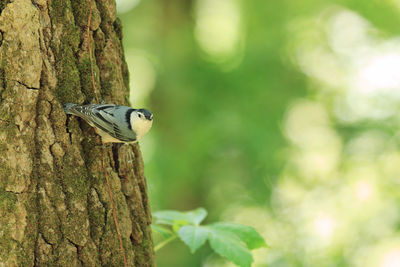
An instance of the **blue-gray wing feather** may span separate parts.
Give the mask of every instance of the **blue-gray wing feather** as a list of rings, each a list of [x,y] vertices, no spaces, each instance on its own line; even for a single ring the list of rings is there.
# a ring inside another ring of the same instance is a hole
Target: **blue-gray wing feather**
[[[77,105],[70,108],[68,113],[76,115],[84,119],[94,126],[98,128],[107,133],[113,137],[125,142],[131,142],[136,141],[136,136],[134,132],[129,129],[129,124],[125,125],[124,117],[127,110],[131,110],[131,108],[123,106],[118,106],[111,104],[91,104],[87,105],[79,106]]]

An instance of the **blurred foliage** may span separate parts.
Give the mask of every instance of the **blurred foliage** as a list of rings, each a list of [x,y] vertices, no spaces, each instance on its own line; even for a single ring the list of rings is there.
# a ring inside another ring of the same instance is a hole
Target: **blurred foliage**
[[[265,247],[267,246],[264,240],[256,230],[252,227],[239,224],[224,222],[219,222],[205,225],[201,224],[207,215],[207,211],[203,208],[199,208],[195,210],[186,212],[181,212],[173,210],[168,210],[153,212],[153,217],[156,219],[152,226],[154,232],[162,235],[165,239],[155,246],[154,250],[157,251],[178,237],[183,242],[190,248],[191,253],[195,252],[208,241],[211,247],[215,252],[236,264],[237,266],[246,267],[250,267],[254,260],[250,250]]]
[[[198,0],[194,1],[118,0],[118,7],[124,28],[124,45],[131,74],[132,106],[145,106],[154,112],[155,119],[152,131],[141,143],[146,165],[146,174],[153,211],[164,209],[189,210],[203,205],[208,210],[210,221],[224,220],[253,226],[262,234],[270,247],[253,251],[256,266],[400,266],[399,199],[400,185],[399,118],[400,100],[400,0],[316,0],[290,1]],[[203,246],[194,256],[187,247],[176,243],[157,252],[158,266],[232,266]]]

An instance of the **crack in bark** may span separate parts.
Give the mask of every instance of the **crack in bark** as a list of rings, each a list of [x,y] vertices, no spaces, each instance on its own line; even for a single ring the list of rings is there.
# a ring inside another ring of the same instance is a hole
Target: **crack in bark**
[[[90,238],[96,246],[97,256],[98,259],[100,263],[102,263],[100,250],[100,246],[96,244],[95,239],[93,235],[94,235],[92,228],[93,227],[89,227],[89,234]],[[90,192],[87,197],[87,203],[88,211],[89,213],[90,201],[90,195],[93,189],[97,196],[98,200],[100,203],[102,208],[105,209],[105,208],[99,197],[99,194],[96,188],[95,188],[92,183],[90,186]],[[106,223],[102,227],[102,236],[100,236],[99,240],[99,244],[101,244],[102,239],[104,235],[106,227]],[[106,218],[104,218],[105,223],[106,221]],[[106,217],[105,211],[104,213],[105,217]],[[90,220],[90,214],[89,217],[89,222]]]
[[[119,174],[119,156],[118,152],[119,148],[119,144],[113,144],[112,149],[112,153],[115,169],[116,173]]]
[[[75,243],[67,237],[66,236],[66,240],[76,248],[77,252],[77,258],[81,264],[81,266],[85,266],[85,264],[83,260],[81,258],[81,251],[82,249],[80,245],[79,247],[79,245]]]
[[[39,233],[40,236],[46,244],[51,246],[54,251],[54,248],[55,244],[53,244],[48,240],[47,239],[42,233]]]
[[[51,251],[53,254],[54,249],[53,245],[47,241],[41,233],[38,233],[37,237],[35,241],[34,257],[33,261],[34,265],[32,266],[36,267],[40,267],[40,262],[39,264],[38,260],[39,262],[38,257],[40,253],[38,250],[40,249],[39,244],[38,244],[40,240],[43,240],[45,244],[46,244],[51,247]]]
[[[14,194],[19,195],[27,192],[27,188],[25,191],[19,191],[7,190],[5,187],[4,191],[13,193]]]
[[[105,209],[104,214],[104,224],[102,228],[103,228],[102,234],[99,239],[98,252],[100,261],[102,265],[104,265],[103,258],[101,256],[101,247],[103,243],[104,238],[106,234],[107,220],[108,222],[107,216],[108,218],[108,212],[109,208],[107,208],[107,203],[105,203],[101,202]],[[99,201],[101,201],[100,199],[100,195],[98,195],[99,197]]]
[[[16,80],[14,80],[14,81],[30,90],[39,90],[39,88],[34,87],[30,87],[24,83],[20,81]]]
[[[40,218],[42,217],[42,213],[40,207],[40,203],[39,186],[40,188],[38,176],[39,178],[39,171],[37,167],[36,167],[38,163],[39,164],[37,156],[34,159],[33,164],[34,162],[34,167],[32,171],[33,174],[34,172],[34,177],[31,177],[37,180],[36,181],[35,190],[34,192],[36,196],[35,198],[36,204],[35,206],[37,215],[36,220],[36,225],[37,225],[35,237],[34,261],[34,266],[38,266],[37,258],[39,254],[38,250],[39,248],[39,238],[41,238],[46,242],[39,230]],[[34,136],[35,144],[34,153],[36,156],[38,152],[39,151],[38,146],[38,138],[37,127],[39,124],[39,120],[37,114],[35,117],[36,128],[34,130]],[[36,113],[37,113],[39,102],[39,100],[37,100],[36,105]]]
[[[134,172],[136,177],[140,177],[140,179],[138,179],[138,183],[140,191],[141,191],[142,201],[144,208],[144,210],[147,216],[148,221],[147,224],[150,225],[152,221],[149,204],[147,193],[147,186],[143,170],[143,165],[142,167],[143,162],[142,155],[137,145],[136,144],[133,148],[135,155],[137,155],[136,159]]]
[[[66,132],[69,136],[69,139],[71,145],[72,143],[72,132],[70,132],[69,127],[70,117],[71,116],[67,115],[66,124],[65,122],[66,128],[65,126]]]

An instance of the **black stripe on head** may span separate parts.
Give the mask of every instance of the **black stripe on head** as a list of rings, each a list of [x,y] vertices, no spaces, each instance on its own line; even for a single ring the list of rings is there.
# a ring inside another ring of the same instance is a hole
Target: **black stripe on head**
[[[149,111],[145,109],[139,109],[138,111],[144,114],[145,118],[148,120],[152,120],[153,114]]]
[[[132,130],[131,119],[131,114],[136,110],[131,108],[129,109],[128,109],[125,115],[125,119],[127,123],[128,127],[128,129]]]

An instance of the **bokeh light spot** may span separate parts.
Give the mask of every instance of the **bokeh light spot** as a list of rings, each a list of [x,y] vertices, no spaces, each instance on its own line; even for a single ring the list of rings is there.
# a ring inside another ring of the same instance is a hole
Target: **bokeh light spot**
[[[237,0],[220,0],[216,1],[212,0],[198,0],[195,11],[196,17],[195,36],[201,48],[216,62],[222,62],[237,54],[242,35],[241,30],[241,15]]]
[[[125,13],[129,11],[133,8],[139,4],[140,0],[116,0],[116,4],[117,12],[118,13],[120,14]]]
[[[378,266],[383,267],[400,267],[400,249],[393,249],[384,254],[380,265]]]
[[[385,91],[388,93],[393,90],[397,90],[400,86],[400,53],[393,52],[383,53],[371,59],[361,68],[357,77],[357,90],[361,93],[376,93],[376,91]],[[399,92],[393,92],[394,94],[399,95]]]
[[[154,88],[156,77],[156,72],[155,68],[153,64],[149,59],[148,55],[141,51],[137,50],[128,50],[126,54],[126,59],[130,73],[130,101],[132,105],[144,107],[148,96]]]
[[[355,192],[358,199],[362,201],[365,201],[370,198],[373,192],[373,188],[371,184],[365,181],[358,181],[355,186]]]
[[[332,235],[334,231],[335,227],[335,223],[331,216],[324,214],[320,214],[315,219],[313,223],[314,227],[314,232],[320,237],[327,239],[329,239]]]

